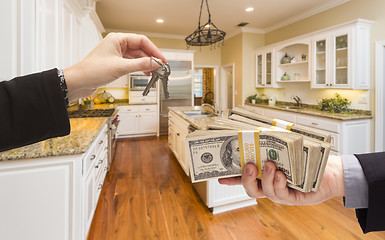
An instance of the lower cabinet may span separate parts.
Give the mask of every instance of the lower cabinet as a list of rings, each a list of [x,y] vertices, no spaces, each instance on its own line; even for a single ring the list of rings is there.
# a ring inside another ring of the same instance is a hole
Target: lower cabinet
[[[207,207],[211,209],[214,214],[231,210],[243,207],[257,204],[256,200],[249,197],[242,186],[228,186],[219,184],[216,179],[204,182],[196,183],[192,185],[205,203]],[[189,132],[189,123],[173,111],[169,111],[169,133],[168,140],[170,148],[171,149],[180,165],[188,177],[190,174],[188,156],[186,150],[186,137]]]
[[[331,135],[331,153],[338,155],[361,153],[366,153],[371,152],[370,139],[370,119],[346,120],[338,120],[325,117],[321,117],[298,113],[277,110],[264,108],[263,107],[247,106],[248,109],[256,113],[274,118],[277,118],[307,127],[313,128]]]
[[[108,134],[107,125],[104,125],[101,131],[86,153],[82,154],[9,161],[0,161],[0,239],[15,240],[23,239],[56,240],[64,240],[75,239],[86,240],[98,201],[102,185],[107,172]]]
[[[119,112],[119,117],[120,121],[117,132],[118,137],[127,137],[141,135],[153,135],[157,134],[158,128],[157,105],[132,105],[128,106],[118,106]]]

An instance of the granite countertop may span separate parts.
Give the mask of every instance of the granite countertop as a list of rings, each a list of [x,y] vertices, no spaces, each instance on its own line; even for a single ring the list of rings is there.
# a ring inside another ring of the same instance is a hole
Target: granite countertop
[[[100,132],[102,128],[109,118],[105,117],[101,117],[99,118],[70,118],[71,130],[69,135],[63,137],[53,138],[33,144],[3,152],[0,152],[0,160],[15,160],[35,158],[40,158],[52,156],[71,155],[80,154],[85,153]]]
[[[347,113],[333,113],[322,111],[319,109],[314,105],[309,105],[303,104],[303,108],[299,109],[287,109],[282,107],[287,106],[293,106],[295,105],[290,103],[284,102],[276,102],[278,103],[274,106],[270,106],[266,103],[258,103],[256,104],[246,103],[246,105],[251,106],[261,107],[278,110],[296,113],[298,113],[316,116],[329,118],[333,119],[346,121],[350,120],[369,119],[373,118],[371,111],[360,110],[356,110],[352,109],[351,112]]]
[[[221,117],[217,116],[211,117],[191,117],[185,114],[184,113],[184,112],[191,111],[200,111],[202,107],[198,106],[183,106],[181,107],[169,107],[169,110],[174,112],[182,118],[186,120],[188,122],[195,128],[201,130],[206,130],[208,125],[212,122]]]

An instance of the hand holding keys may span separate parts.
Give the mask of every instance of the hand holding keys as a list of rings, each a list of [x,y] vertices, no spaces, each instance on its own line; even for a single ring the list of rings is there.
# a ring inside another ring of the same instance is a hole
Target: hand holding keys
[[[167,63],[162,63],[158,61],[154,58],[153,57],[151,58],[161,66],[157,69],[151,72],[152,74],[152,76],[145,89],[142,94],[143,96],[147,96],[150,90],[150,88],[152,88],[158,79],[161,79],[163,87],[165,99],[167,99],[169,98],[168,87],[168,76],[171,74],[170,67]]]

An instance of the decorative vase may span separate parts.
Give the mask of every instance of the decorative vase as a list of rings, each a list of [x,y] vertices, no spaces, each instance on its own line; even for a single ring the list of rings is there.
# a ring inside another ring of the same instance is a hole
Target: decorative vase
[[[286,52],[285,55],[281,58],[280,63],[282,64],[286,64],[291,62],[291,57],[288,56]]]
[[[284,81],[290,80],[290,77],[286,72],[282,75],[281,80]]]

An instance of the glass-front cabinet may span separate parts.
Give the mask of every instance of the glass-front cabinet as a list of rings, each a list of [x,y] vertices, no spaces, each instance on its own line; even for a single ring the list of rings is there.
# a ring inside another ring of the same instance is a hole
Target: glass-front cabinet
[[[264,50],[258,51],[256,54],[256,87],[264,87],[262,88],[270,87],[274,87],[273,74],[274,76],[273,67],[273,50],[271,49],[266,49]]]
[[[352,56],[353,48],[352,40],[353,34],[353,29],[346,29],[348,30],[333,32],[327,35],[317,37],[313,39],[313,77],[312,88],[346,88],[350,89],[353,88],[353,80],[352,76],[353,62]]]

